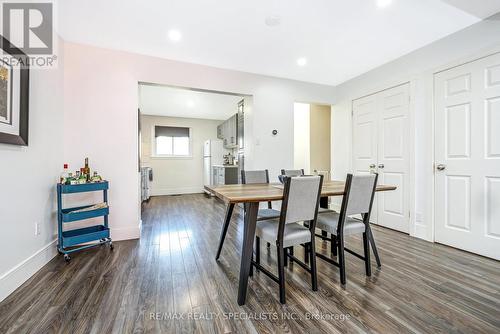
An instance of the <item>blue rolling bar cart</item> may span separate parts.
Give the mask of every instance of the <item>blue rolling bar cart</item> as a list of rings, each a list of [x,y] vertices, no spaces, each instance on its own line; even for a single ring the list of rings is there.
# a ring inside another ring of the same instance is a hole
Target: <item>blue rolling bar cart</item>
[[[99,191],[103,191],[103,202],[108,204],[107,192],[109,188],[109,184],[106,180],[102,182],[73,185],[69,185],[57,184],[57,191],[58,217],[58,243],[57,248],[60,254],[64,254],[65,261],[70,262],[70,253],[78,251],[103,244],[108,244],[112,250],[113,246],[108,225],[109,207],[99,208],[91,210],[75,212],[74,211],[91,207],[91,205],[69,208],[62,208],[62,196],[65,194]],[[81,228],[63,231],[63,224],[86,219],[94,218],[96,217],[103,217],[104,221],[103,225],[97,225]]]

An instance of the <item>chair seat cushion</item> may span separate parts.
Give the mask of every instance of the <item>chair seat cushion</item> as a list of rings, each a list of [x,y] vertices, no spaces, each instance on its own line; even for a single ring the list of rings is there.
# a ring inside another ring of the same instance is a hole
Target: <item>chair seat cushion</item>
[[[334,212],[330,212],[319,215],[318,214],[316,228],[326,231],[335,235],[337,234],[337,229],[339,218],[339,213]],[[344,224],[344,235],[347,235],[363,233],[365,232],[365,226],[363,222],[359,220],[352,218],[348,217]]]
[[[297,223],[290,223],[285,225],[283,240],[283,247],[288,247],[301,244],[303,243],[307,243],[311,241],[311,233],[309,229]],[[256,229],[256,236],[268,242],[275,244],[276,240],[277,240],[279,223],[277,220],[266,220],[257,222]]]
[[[323,208],[319,207],[318,210],[318,214],[320,214],[330,212],[335,212],[332,210],[327,208]]]
[[[259,209],[257,219],[260,220],[264,220],[278,218],[280,217],[280,212],[279,210],[271,209]]]

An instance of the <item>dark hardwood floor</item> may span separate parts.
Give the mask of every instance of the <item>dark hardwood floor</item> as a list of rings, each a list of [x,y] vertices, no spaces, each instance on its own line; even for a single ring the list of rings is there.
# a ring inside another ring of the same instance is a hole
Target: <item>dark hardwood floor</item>
[[[372,278],[364,277],[364,262],[347,253],[347,286],[339,285],[338,269],[318,259],[318,275],[319,291],[311,292],[309,274],[293,263],[286,269],[287,305],[280,305],[278,297],[278,286],[262,273],[256,272],[250,280],[247,302],[242,308],[237,305],[240,242],[242,238],[241,216],[235,211],[219,263],[214,260],[225,208],[218,200],[196,195],[154,197],[144,205],[142,239],[116,242],[114,252],[104,246],[75,254],[67,265],[61,255],[55,258],[0,304],[0,333],[274,333],[354,333],[367,332],[390,333],[500,333],[500,263],[441,245],[433,244],[393,231],[377,227],[373,230],[382,261],[382,270],[376,269],[374,261]],[[262,243],[261,262],[276,272],[276,256],[274,246],[268,251]],[[361,253],[362,242],[360,237],[348,237],[347,246]],[[317,250],[326,254],[330,246],[318,239]],[[296,248],[295,255],[302,259],[302,249]]]

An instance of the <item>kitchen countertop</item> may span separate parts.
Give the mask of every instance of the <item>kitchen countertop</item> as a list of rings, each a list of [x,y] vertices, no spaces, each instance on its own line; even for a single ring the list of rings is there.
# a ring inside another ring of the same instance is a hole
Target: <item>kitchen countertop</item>
[[[216,167],[229,168],[238,168],[238,165],[212,165],[212,167]]]

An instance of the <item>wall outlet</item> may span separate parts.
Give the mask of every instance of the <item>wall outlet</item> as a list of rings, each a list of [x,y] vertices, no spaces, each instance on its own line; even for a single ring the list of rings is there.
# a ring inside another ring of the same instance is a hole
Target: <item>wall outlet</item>
[[[40,222],[35,222],[35,236],[37,236],[41,234],[41,229]]]

